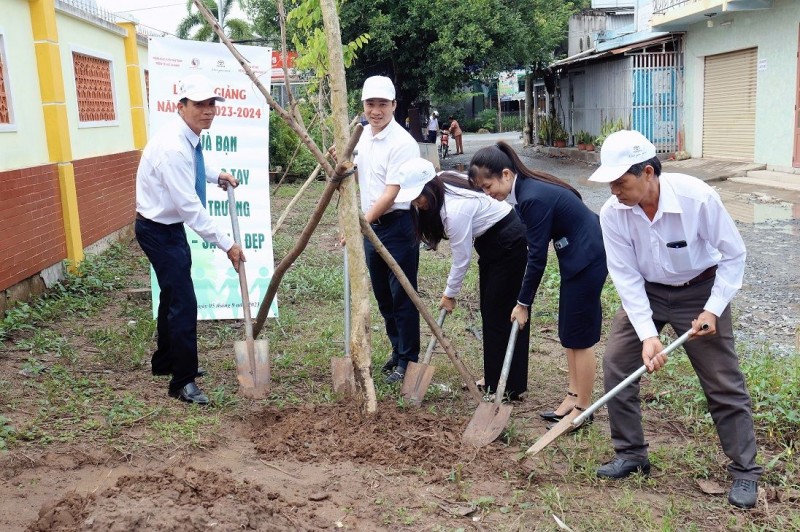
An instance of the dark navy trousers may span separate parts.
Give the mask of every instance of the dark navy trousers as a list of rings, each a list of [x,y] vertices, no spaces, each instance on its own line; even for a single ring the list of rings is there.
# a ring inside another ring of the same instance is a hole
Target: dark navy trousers
[[[420,333],[419,312],[395,276],[370,242],[365,238],[365,253],[372,286],[381,314],[385,322],[385,328],[393,349],[393,356],[397,355],[399,368],[405,369],[410,361],[417,362],[420,348]],[[371,224],[372,228],[388,251],[399,265],[415,290],[417,289],[417,278],[419,262],[419,247],[409,210],[391,212],[381,217],[381,222]]]
[[[166,225],[137,217],[135,228],[136,239],[153,266],[160,289],[160,296],[157,318],[157,348],[151,359],[153,374],[173,374],[169,385],[171,391],[178,390],[195,379],[198,366],[197,339],[197,302],[191,275],[191,255],[183,223]]]

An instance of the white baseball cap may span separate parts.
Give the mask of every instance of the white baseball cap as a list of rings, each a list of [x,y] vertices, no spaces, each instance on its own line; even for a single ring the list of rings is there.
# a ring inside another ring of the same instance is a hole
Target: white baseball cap
[[[213,99],[220,102],[224,102],[225,98],[214,93],[213,87],[208,79],[204,76],[197,74],[193,74],[185,77],[178,81],[177,88],[177,96],[178,100],[186,98],[195,102],[201,102],[206,100]]]
[[[429,160],[422,158],[413,158],[401,164],[397,176],[400,191],[395,199],[395,203],[402,203],[411,201],[417,198],[421,193],[426,183],[432,180],[436,175],[436,171],[434,165]]]
[[[646,161],[656,156],[655,146],[643,135],[639,132],[634,130],[622,130],[610,134],[605,140],[602,145],[600,154],[601,158],[601,166],[589,177],[589,181],[604,183],[609,183],[618,179],[627,172],[632,165]]]
[[[396,95],[395,88],[390,78],[383,76],[372,76],[365,80],[362,91],[362,101],[369,99],[382,99],[394,101]]]

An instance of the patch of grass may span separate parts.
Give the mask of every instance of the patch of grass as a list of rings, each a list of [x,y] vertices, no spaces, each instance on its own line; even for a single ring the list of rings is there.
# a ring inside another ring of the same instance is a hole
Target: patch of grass
[[[7,450],[8,444],[14,441],[17,433],[15,428],[10,424],[10,420],[4,416],[0,416],[0,450]]]
[[[156,324],[154,320],[147,319],[139,321],[132,321],[122,327],[110,326],[87,331],[86,336],[99,350],[99,358],[117,368],[134,369],[141,367],[144,361],[150,354],[151,344],[154,337]]]

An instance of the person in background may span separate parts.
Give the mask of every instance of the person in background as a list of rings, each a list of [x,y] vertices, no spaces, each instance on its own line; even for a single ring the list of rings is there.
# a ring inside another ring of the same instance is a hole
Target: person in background
[[[399,192],[395,201],[410,201],[412,218],[416,236],[431,249],[435,250],[443,238],[449,240],[452,257],[452,264],[439,307],[449,312],[453,311],[471,260],[473,244],[478,254],[480,307],[482,321],[485,385],[487,392],[496,391],[509,338],[509,316],[515,305],[527,262],[527,246],[524,227],[509,203],[497,201],[470,187],[465,175],[452,172],[443,172],[437,175],[432,163],[422,157],[406,161],[398,170]],[[529,324],[520,324],[520,331],[517,336],[506,392],[508,400],[519,400],[527,390]]]
[[[457,120],[451,115],[448,119],[450,123],[448,130],[455,140],[456,148],[456,155],[464,153],[463,148],[463,139],[462,137],[463,133]]]
[[[427,141],[429,143],[435,143],[439,129],[438,112],[434,111],[430,116],[427,127],[428,136]]]
[[[356,148],[355,162],[357,167],[361,207],[365,218],[416,290],[419,259],[419,246],[414,235],[408,202],[395,202],[400,188],[398,184],[398,168],[406,161],[420,156],[419,146],[410,134],[393,119],[396,106],[394,85],[388,77],[373,76],[365,80],[362,91],[362,101],[369,126],[364,129]],[[402,382],[408,363],[418,361],[420,341],[419,313],[414,304],[372,244],[365,237],[364,242],[367,264],[373,289],[392,348],[392,353],[382,369],[388,375],[386,381],[391,384]]]
[[[508,144],[500,143],[480,149],[471,159],[468,172],[470,182],[495,199],[507,201],[513,205],[526,229],[528,251],[526,271],[511,318],[523,324],[527,323],[530,309],[547,264],[549,244],[551,240],[559,263],[560,275],[559,312],[558,327],[560,341],[566,352],[569,372],[569,387],[565,398],[555,410],[539,414],[546,420],[557,421],[567,416],[576,417],[590,405],[596,367],[593,347],[600,339],[602,316],[600,297],[607,274],[606,263],[598,217],[582,202],[580,194],[570,185],[551,175],[527,168]]]
[[[208,398],[195,383],[196,377],[205,374],[198,366],[197,337],[197,303],[191,276],[191,255],[184,228],[186,224],[206,241],[224,250],[236,270],[245,259],[242,249],[228,234],[216,225],[205,209],[206,182],[216,183],[223,189],[239,185],[232,175],[205,165],[200,142],[201,131],[210,127],[215,116],[215,103],[225,99],[214,94],[210,81],[200,75],[191,75],[178,82],[178,118],[153,136],[143,151],[136,177],[136,210],[135,233],[137,240],[153,267],[161,291],[157,315],[157,348],[151,359],[153,375],[172,375],[168,391],[169,395],[189,403],[209,404]]]
[[[734,480],[727,499],[734,507],[753,508],[757,501],[757,482],[764,469],[755,463],[757,451],[750,399],[735,349],[730,302],[742,285],[746,253],[744,242],[716,192],[701,180],[684,174],[662,173],[654,145],[640,132],[624,130],[609,135],[601,148],[601,165],[588,180],[609,184],[612,195],[601,208],[600,217],[609,270],[623,305],[615,314],[603,361],[605,390],[610,390],[645,363],[650,373],[663,367],[667,360],[658,334],[669,323],[678,335],[692,329],[694,339],[683,346],[700,381],[722,448],[729,460],[728,470]],[[638,380],[624,389],[607,403],[615,459],[597,469],[597,477],[618,479],[636,472],[649,475],[648,447],[642,426]]]

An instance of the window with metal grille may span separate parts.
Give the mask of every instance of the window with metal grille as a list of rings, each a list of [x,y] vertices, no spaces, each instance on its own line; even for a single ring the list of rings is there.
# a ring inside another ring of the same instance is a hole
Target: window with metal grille
[[[10,124],[12,121],[12,117],[10,105],[7,78],[7,69],[5,55],[4,42],[0,34],[0,124]]]
[[[145,89],[146,93],[146,99],[149,107],[149,70],[145,69],[144,72]]]
[[[79,115],[80,122],[89,122],[112,121],[116,119],[115,113],[110,61],[75,52],[72,53]]]

